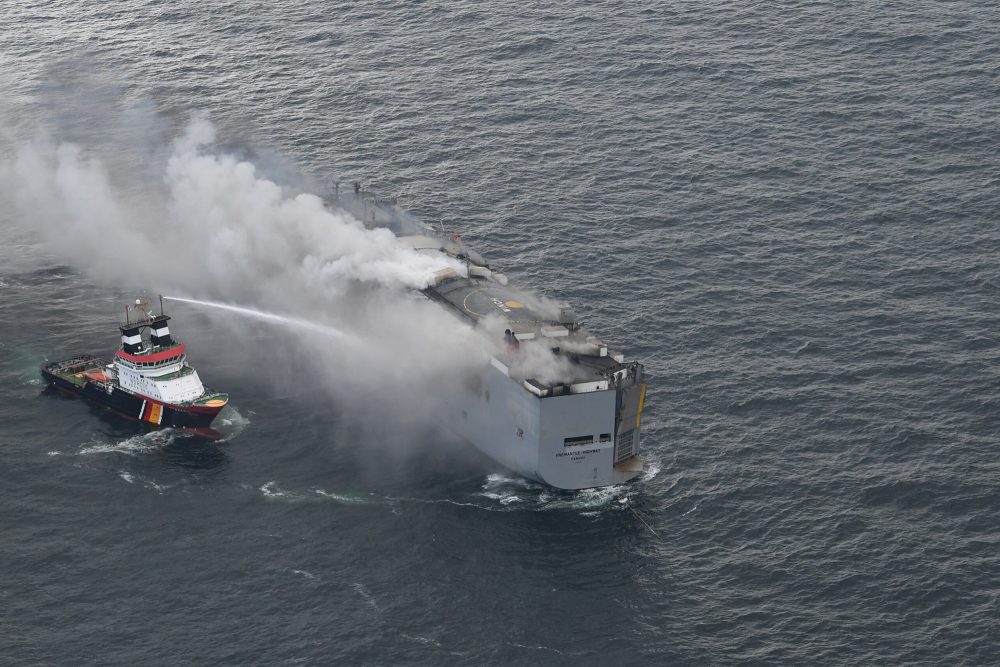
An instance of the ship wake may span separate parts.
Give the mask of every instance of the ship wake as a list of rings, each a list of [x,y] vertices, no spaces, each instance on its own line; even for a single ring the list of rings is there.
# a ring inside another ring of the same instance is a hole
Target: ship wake
[[[567,510],[594,511],[624,509],[635,491],[635,487],[631,485],[620,485],[555,493],[550,487],[517,477],[490,473],[477,495],[497,503],[500,510],[561,511]]]
[[[115,453],[134,456],[153,451],[162,449],[173,443],[180,433],[173,429],[162,429],[132,436],[117,442],[94,442],[79,449],[78,454],[83,455],[89,455]]]

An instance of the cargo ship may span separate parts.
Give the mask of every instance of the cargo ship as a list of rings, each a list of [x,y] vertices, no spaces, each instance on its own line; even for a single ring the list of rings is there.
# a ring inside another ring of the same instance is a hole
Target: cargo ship
[[[640,431],[647,384],[643,365],[610,348],[607,343],[588,331],[566,302],[555,303],[509,284],[509,279],[464,242],[460,234],[435,229],[400,208],[395,201],[378,199],[356,184],[352,192],[341,194],[339,184],[327,199],[328,207],[349,213],[370,229],[388,229],[403,243],[421,253],[440,254],[464,265],[464,270],[444,269],[420,294],[488,336],[502,337],[502,343],[476,376],[467,378],[462,391],[450,403],[438,420],[451,431],[514,473],[559,489],[571,490],[620,484],[635,478],[644,470],[640,454]],[[543,357],[546,368],[532,361]]]
[[[125,306],[125,321],[119,325],[122,343],[110,362],[100,357],[88,355],[78,356],[44,365],[40,372],[47,384],[59,390],[85,399],[124,417],[156,427],[170,427],[190,430],[209,437],[217,434],[208,427],[228,402],[228,395],[207,389],[186,359],[186,346],[172,338],[168,324],[170,317],[164,314],[161,297],[159,316],[150,312],[148,300],[136,299],[134,306]]]

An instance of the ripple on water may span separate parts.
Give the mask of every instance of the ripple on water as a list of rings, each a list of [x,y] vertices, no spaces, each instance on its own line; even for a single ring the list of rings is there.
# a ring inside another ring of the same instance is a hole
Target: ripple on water
[[[132,436],[117,442],[98,441],[80,448],[78,452],[81,455],[90,455],[116,453],[133,456],[161,449],[173,443],[179,434],[172,429],[162,429]]]

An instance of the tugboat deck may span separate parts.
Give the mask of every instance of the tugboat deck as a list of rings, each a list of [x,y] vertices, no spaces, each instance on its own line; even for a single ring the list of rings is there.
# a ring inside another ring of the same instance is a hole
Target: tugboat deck
[[[91,381],[105,381],[109,379],[101,372],[99,377],[93,371],[102,371],[107,362],[101,358],[90,356],[81,356],[48,364],[44,368],[49,372],[66,380],[76,386],[81,387]]]

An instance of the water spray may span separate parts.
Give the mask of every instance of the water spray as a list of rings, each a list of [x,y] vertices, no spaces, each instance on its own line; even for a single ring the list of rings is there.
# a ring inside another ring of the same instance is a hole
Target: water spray
[[[174,296],[163,296],[164,299],[224,310],[230,312],[257,319],[276,323],[335,337],[346,338],[347,334],[337,328],[298,318],[236,305]]]

